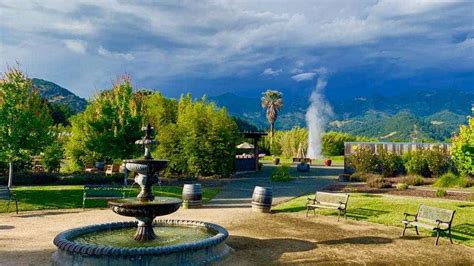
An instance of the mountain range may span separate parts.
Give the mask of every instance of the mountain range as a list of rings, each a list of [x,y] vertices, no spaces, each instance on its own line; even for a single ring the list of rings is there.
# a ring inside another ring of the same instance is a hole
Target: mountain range
[[[342,99],[332,98],[328,101],[333,110],[333,114],[328,116],[328,130],[334,130],[372,137],[388,141],[400,141],[430,139],[442,141],[449,137],[458,130],[460,124],[465,123],[474,103],[474,93],[453,89],[447,90],[429,90],[403,91],[397,95],[386,96],[382,95],[368,95]],[[265,114],[265,110],[261,107],[260,99],[256,97],[247,97],[231,93],[225,93],[217,96],[208,97],[208,100],[215,102],[218,106],[226,108],[232,115],[240,118],[262,129],[269,128]],[[309,104],[307,96],[295,95],[284,95],[284,105],[276,123],[276,129],[290,129],[294,127],[306,127],[305,116],[306,110]],[[86,100],[77,96],[68,90],[52,82],[40,79],[32,79],[33,84],[39,91],[42,96],[52,103],[58,103],[66,105],[75,113],[83,111],[87,104]]]
[[[334,130],[347,132],[358,135],[363,135],[389,141],[398,141],[431,139],[442,141],[449,137],[458,130],[460,124],[465,123],[471,111],[471,107],[474,102],[474,93],[458,90],[433,90],[427,91],[419,90],[417,91],[404,91],[397,95],[386,96],[380,95],[363,96],[340,100],[336,99],[328,100],[333,110],[333,114],[328,114],[329,121],[328,130]],[[220,106],[226,107],[231,114],[243,118],[261,128],[268,128],[268,123],[265,114],[265,110],[261,108],[260,99],[240,96],[230,93],[208,98]],[[308,97],[283,97],[284,105],[276,123],[276,129],[290,129],[295,126],[306,127],[305,116],[306,110],[309,104]]]

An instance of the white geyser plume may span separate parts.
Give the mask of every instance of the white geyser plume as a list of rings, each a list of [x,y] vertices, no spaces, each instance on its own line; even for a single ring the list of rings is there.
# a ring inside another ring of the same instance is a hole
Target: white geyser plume
[[[307,157],[313,159],[322,159],[322,134],[325,132],[326,126],[330,116],[333,114],[332,107],[326,101],[323,93],[326,86],[327,82],[324,75],[318,77],[317,83],[316,87],[311,94],[310,99],[310,105],[306,113],[306,121],[308,129],[308,144]]]

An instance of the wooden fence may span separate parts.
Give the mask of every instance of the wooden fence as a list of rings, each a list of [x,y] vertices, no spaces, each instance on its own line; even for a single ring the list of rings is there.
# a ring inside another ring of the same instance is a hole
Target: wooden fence
[[[379,152],[383,150],[394,153],[399,155],[419,149],[433,149],[434,147],[438,147],[448,154],[450,152],[451,144],[445,143],[424,143],[402,142],[344,142],[344,173],[351,173],[352,171],[349,164],[349,157],[359,148],[363,148],[370,149],[374,154],[378,154]]]

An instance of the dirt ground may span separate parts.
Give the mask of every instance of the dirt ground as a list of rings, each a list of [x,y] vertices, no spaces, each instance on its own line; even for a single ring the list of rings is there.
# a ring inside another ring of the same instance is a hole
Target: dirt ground
[[[325,188],[325,190],[329,191],[338,192],[343,192],[372,193],[381,194],[385,193],[390,194],[404,196],[411,196],[429,198],[439,198],[436,194],[436,190],[420,189],[411,188],[404,190],[397,190],[394,184],[392,184],[392,188],[373,188],[369,187],[366,183],[343,183],[335,183]],[[474,201],[474,193],[466,190],[462,192],[456,191],[451,190],[442,198],[447,199],[465,201]]]
[[[235,250],[218,264],[227,265],[307,264],[418,264],[435,265],[474,264],[474,249],[458,244],[450,244],[448,240],[442,239],[439,246],[434,246],[434,238],[427,236],[415,236],[414,232],[408,231],[408,237],[400,238],[400,228],[349,220],[338,222],[335,217],[317,216],[304,217],[304,213],[288,214],[284,213],[270,214],[253,213],[249,208],[204,208],[189,210],[181,209],[177,212],[164,218],[199,220],[221,224],[231,233],[226,243]],[[128,220],[115,214],[106,208],[105,210],[68,210],[29,212],[18,215],[6,214],[0,215],[0,265],[49,265],[51,256],[55,249],[52,240],[60,232],[70,228],[99,223]]]

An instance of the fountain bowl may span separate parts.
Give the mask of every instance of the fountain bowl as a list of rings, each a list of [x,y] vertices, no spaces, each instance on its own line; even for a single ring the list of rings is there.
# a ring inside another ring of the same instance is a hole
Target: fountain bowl
[[[169,161],[167,160],[152,160],[142,159],[139,159],[135,160],[124,160],[125,166],[128,170],[144,175],[146,175],[150,173],[154,173],[163,169],[167,166]]]
[[[161,216],[165,215],[170,214],[178,210],[181,206],[182,200],[174,198],[168,197],[157,197],[153,200],[147,201],[141,201],[136,198],[129,198],[113,200],[109,201],[108,204],[112,208],[113,212],[123,216],[135,217],[139,216],[146,217],[152,217]]]
[[[137,227],[137,221],[111,223],[87,226],[68,230],[57,235],[53,242],[59,249],[53,254],[52,261],[53,265],[131,265],[206,265],[222,258],[230,252],[231,248],[225,244],[225,240],[228,236],[228,232],[222,227],[218,225],[199,221],[181,220],[158,220],[154,222],[154,226],[200,228],[209,232],[211,236],[201,240],[185,243],[148,247],[125,247],[105,245],[86,244],[74,241],[77,238],[87,234],[104,232]]]

